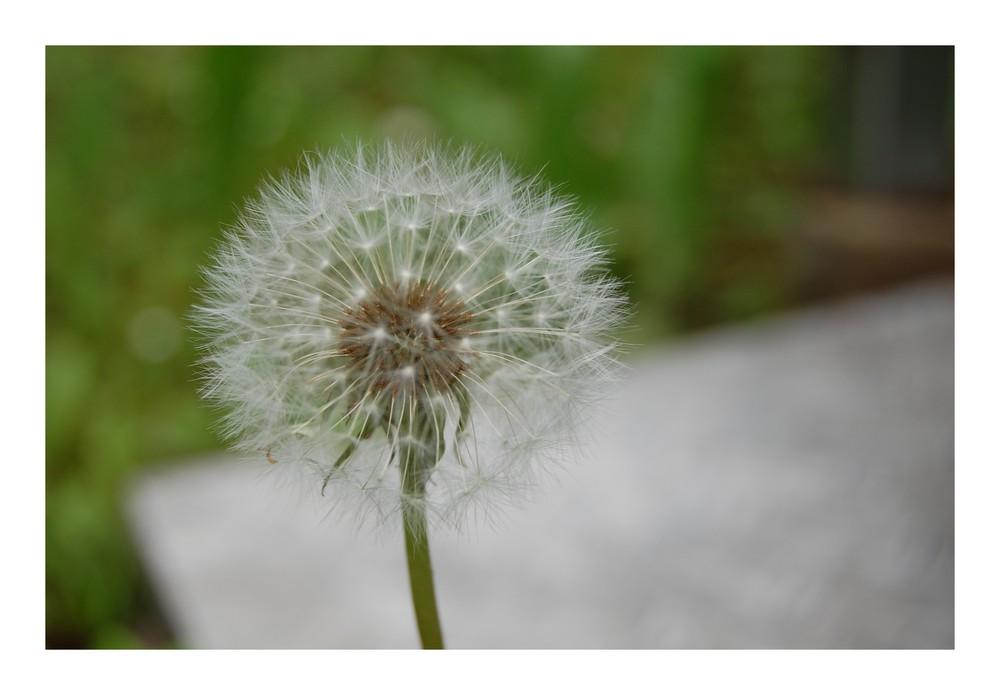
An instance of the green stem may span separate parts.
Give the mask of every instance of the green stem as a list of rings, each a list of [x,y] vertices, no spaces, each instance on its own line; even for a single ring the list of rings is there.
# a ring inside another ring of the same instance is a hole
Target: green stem
[[[410,583],[417,624],[423,649],[443,649],[444,647],[436,604],[425,515],[422,505],[415,505],[405,509],[403,522]]]
[[[419,634],[424,649],[444,649],[435,597],[426,520],[425,499],[426,487],[436,463],[444,453],[443,437],[436,430],[434,417],[421,406],[403,411],[398,428],[407,434],[406,438],[400,438],[397,451],[401,475],[402,513],[410,583]]]

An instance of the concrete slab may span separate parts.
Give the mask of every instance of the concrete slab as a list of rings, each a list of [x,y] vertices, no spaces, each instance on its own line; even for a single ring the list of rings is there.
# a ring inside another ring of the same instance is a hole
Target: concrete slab
[[[639,358],[631,377],[594,427],[598,441],[588,462],[565,472],[540,503],[512,513],[499,527],[436,535],[432,545],[446,644],[453,648],[952,648],[954,643],[954,307],[951,285],[930,284],[680,341]],[[320,497],[277,488],[261,478],[262,464],[222,458],[153,469],[137,480],[126,503],[140,551],[182,644],[201,648],[405,648],[418,646],[408,591],[401,537],[372,534],[333,519]]]

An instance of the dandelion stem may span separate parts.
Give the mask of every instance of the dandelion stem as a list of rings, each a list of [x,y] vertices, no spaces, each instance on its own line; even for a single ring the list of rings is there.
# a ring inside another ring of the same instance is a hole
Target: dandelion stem
[[[419,634],[423,649],[443,649],[444,645],[437,610],[424,509],[422,505],[416,505],[409,508],[404,516],[404,530],[410,583]]]
[[[402,511],[407,559],[411,589],[419,634],[424,649],[444,649],[435,596],[426,519],[426,487],[436,463],[444,453],[443,440],[436,431],[433,415],[410,399],[410,407],[402,409],[397,433],[403,433],[396,445],[401,475],[401,493],[404,501]]]

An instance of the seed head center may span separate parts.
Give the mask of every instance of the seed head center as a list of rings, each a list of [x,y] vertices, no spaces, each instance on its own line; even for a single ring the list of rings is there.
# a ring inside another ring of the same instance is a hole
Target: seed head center
[[[466,367],[462,354],[467,351],[468,324],[474,317],[462,302],[453,300],[446,292],[425,281],[403,285],[395,284],[376,288],[342,318],[339,348],[359,377],[366,380],[369,392],[389,390],[393,393],[420,394],[430,391],[444,391],[456,381]]]

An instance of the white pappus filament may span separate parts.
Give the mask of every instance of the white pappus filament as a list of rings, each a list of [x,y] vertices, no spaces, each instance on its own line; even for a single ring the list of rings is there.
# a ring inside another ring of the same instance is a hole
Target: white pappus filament
[[[578,424],[581,406],[593,399],[617,372],[617,339],[625,304],[617,283],[602,273],[606,258],[593,230],[572,204],[537,181],[517,178],[499,158],[479,158],[469,149],[453,151],[433,145],[385,146],[307,157],[301,170],[264,185],[205,270],[207,286],[196,312],[197,329],[205,336],[203,395],[223,407],[223,430],[238,449],[258,452],[275,467],[293,466],[315,473],[318,487],[343,506],[384,521],[407,504],[420,503],[434,519],[458,524],[471,512],[488,511],[493,502],[515,500],[534,485],[546,462],[559,457]],[[410,460],[428,462],[416,486],[404,484]]]

